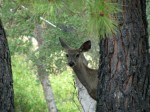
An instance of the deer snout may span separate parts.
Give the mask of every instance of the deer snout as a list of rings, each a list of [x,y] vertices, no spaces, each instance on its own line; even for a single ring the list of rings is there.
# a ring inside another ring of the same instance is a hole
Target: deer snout
[[[71,62],[68,63],[69,66],[72,67],[76,64],[75,63],[71,61]]]

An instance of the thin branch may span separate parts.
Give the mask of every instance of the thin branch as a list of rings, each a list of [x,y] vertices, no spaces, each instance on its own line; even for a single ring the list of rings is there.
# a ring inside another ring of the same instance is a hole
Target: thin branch
[[[39,18],[44,21],[54,27],[54,28],[58,28],[60,31],[61,29],[49,21],[45,19],[42,17]]]

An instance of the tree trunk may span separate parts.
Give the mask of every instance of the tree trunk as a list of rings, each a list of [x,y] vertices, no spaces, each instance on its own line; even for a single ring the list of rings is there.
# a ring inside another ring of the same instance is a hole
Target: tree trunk
[[[77,77],[75,78],[77,89],[78,87],[78,98],[80,103],[82,107],[82,111],[85,112],[95,112],[96,106],[96,101],[95,100],[91,98],[86,89],[82,84]]]
[[[39,49],[39,56],[37,60],[37,65],[36,63],[37,68],[38,76],[43,88],[44,94],[47,104],[49,112],[57,112],[57,108],[55,102],[54,97],[50,83],[49,79],[48,75],[49,76],[47,71],[46,70],[45,63],[43,62],[47,59],[46,58],[44,54],[41,49]],[[42,33],[42,29],[40,25],[35,28],[35,32],[33,33],[35,33],[35,37],[36,37],[38,43],[38,47],[41,48],[42,48],[44,43],[43,39],[41,35]]]
[[[99,80],[98,89],[97,112],[150,112],[150,58],[148,50],[148,34],[147,30],[146,11],[146,0],[119,0],[119,3],[122,8],[122,13],[119,13],[116,18],[118,18],[119,24],[118,32],[113,37],[104,39],[100,41],[100,52],[101,56],[100,57],[101,63],[99,67]]]
[[[57,112],[57,108],[55,102],[54,97],[50,83],[49,79],[48,75],[49,77],[48,73],[47,73],[45,68],[44,65],[37,65],[38,75],[38,76],[43,88],[44,94],[48,107],[49,112]]]
[[[16,111],[14,109],[14,101],[13,84],[12,76],[11,61],[10,54],[7,41],[5,32],[1,22],[0,20],[0,112],[12,112]]]

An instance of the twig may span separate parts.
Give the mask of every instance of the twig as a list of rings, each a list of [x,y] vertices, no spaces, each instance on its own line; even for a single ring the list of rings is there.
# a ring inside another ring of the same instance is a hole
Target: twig
[[[45,19],[42,17],[39,18],[44,21],[54,27],[54,28],[58,28],[60,31],[61,29],[49,21]]]

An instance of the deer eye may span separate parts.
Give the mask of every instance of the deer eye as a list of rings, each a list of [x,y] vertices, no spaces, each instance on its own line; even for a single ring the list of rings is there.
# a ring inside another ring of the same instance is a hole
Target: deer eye
[[[69,57],[68,53],[67,55],[66,53],[66,57]]]
[[[80,54],[77,54],[76,57],[78,58]]]

